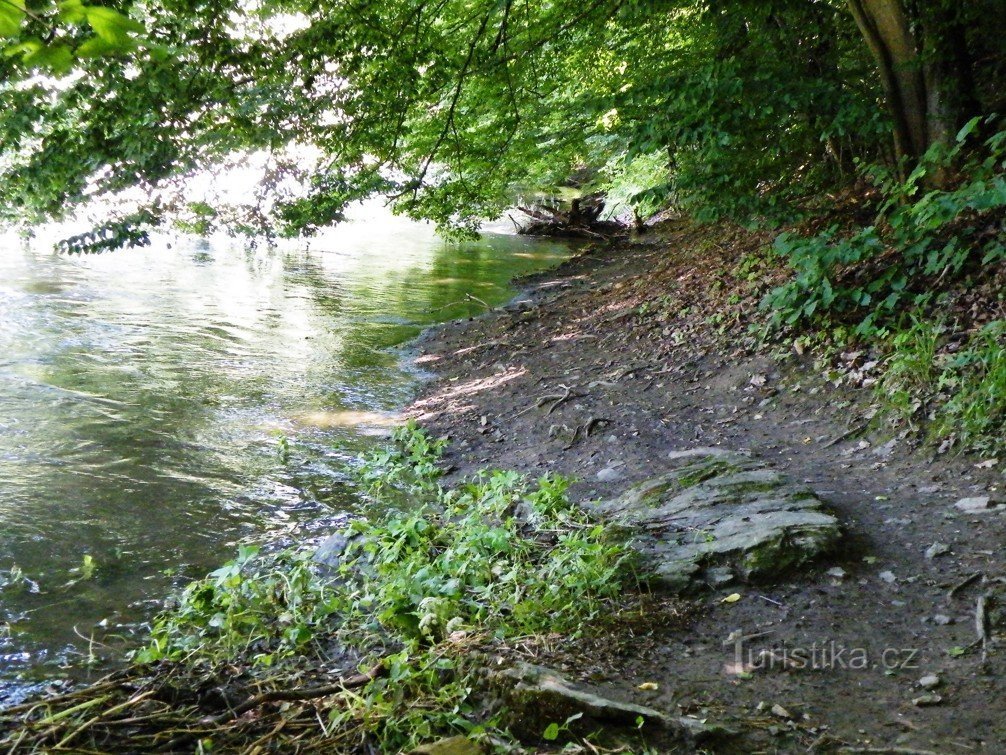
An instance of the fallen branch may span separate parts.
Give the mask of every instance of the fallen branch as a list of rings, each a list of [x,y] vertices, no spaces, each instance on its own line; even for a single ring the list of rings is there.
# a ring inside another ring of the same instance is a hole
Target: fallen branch
[[[271,702],[298,701],[313,699],[339,694],[347,690],[359,688],[380,677],[387,673],[387,669],[383,662],[377,664],[366,672],[345,677],[330,685],[287,690],[272,690],[252,697],[225,713],[202,722],[216,725],[237,717],[250,710]]]
[[[585,437],[589,437],[596,425],[603,423],[610,423],[610,419],[590,417],[587,421],[575,427],[570,440],[563,450],[570,450],[582,434]]]
[[[963,590],[984,576],[982,572],[977,572],[972,574],[957,584],[952,587],[948,593],[948,598],[951,599],[955,597],[957,593]]]
[[[533,405],[526,408],[514,416],[519,417],[533,410],[542,408],[547,404],[551,403],[546,414],[551,415],[559,405],[573,398],[578,398],[583,397],[587,394],[578,393],[574,393],[571,387],[562,384],[559,386],[564,392],[560,394],[546,394],[538,397]]]
[[[987,600],[987,595],[982,594],[977,600],[975,612],[975,627],[982,650],[982,663],[986,662],[988,650],[989,634],[988,628],[989,622],[986,608]]]
[[[235,719],[249,711],[269,703],[311,700],[343,693],[348,690],[360,688],[387,673],[386,667],[382,661],[364,673],[341,678],[333,684],[323,686],[286,690],[272,690],[252,697],[224,713],[199,721],[201,726],[217,727]],[[159,748],[160,751],[173,751],[198,734],[186,731]]]
[[[869,422],[868,421],[859,424],[824,444],[822,448],[828,448],[860,434],[868,428]]]
[[[493,307],[483,300],[469,293],[466,293],[463,299],[458,300],[428,311],[431,314],[437,313],[450,308],[461,304],[474,302],[479,304],[484,307],[488,312]]]
[[[837,752],[845,754],[860,753],[874,755],[937,755],[936,751],[899,747],[871,747],[859,748],[843,747]]]

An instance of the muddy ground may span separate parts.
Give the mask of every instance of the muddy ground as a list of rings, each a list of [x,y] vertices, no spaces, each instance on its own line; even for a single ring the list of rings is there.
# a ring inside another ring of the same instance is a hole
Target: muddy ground
[[[583,500],[614,496],[632,484],[660,473],[668,452],[706,445],[747,451],[825,497],[845,528],[844,546],[817,566],[777,584],[728,586],[686,600],[654,598],[653,615],[602,629],[595,638],[555,644],[541,661],[603,686],[611,696],[728,725],[740,731],[741,752],[1006,752],[1006,648],[977,646],[976,607],[984,594],[986,613],[994,612],[998,577],[1004,575],[1006,516],[994,509],[966,514],[953,505],[962,498],[992,495],[1002,480],[1001,467],[986,460],[937,454],[932,448],[867,423],[876,400],[857,371],[855,354],[841,387],[828,381],[811,353],[771,357],[743,336],[760,292],[749,282],[763,238],[736,231],[710,239],[701,230],[682,226],[650,235],[645,241],[598,244],[549,273],[520,282],[525,292],[505,308],[431,331],[419,343],[418,365],[436,375],[409,411],[434,432],[452,440],[446,459],[453,480],[486,466],[574,476],[573,496]],[[735,635],[756,635],[737,656]],[[734,591],[742,595],[737,602],[721,602]],[[639,690],[648,681],[658,689]]]

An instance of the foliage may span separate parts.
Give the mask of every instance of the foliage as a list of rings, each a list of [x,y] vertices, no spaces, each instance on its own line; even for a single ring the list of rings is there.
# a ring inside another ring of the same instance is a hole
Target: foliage
[[[643,214],[671,200],[706,217],[763,213],[786,217],[803,198],[845,175],[852,157],[878,158],[887,128],[867,51],[841,4],[828,2],[731,0],[726,10],[704,2],[649,3],[637,0],[537,3],[485,0],[305,3],[301,0],[268,0],[253,7],[237,2],[153,0],[121,13],[123,31],[97,22],[105,9],[80,10],[99,38],[124,43],[135,38],[135,19],[142,19],[149,42],[142,52],[96,61],[77,54],[74,75],[57,79],[27,78],[12,66],[0,87],[0,219],[31,222],[65,216],[80,204],[98,199],[122,204],[122,216],[146,208],[159,217],[181,216],[197,230],[225,226],[244,232],[297,234],[337,221],[348,202],[377,192],[392,196],[397,210],[466,231],[510,205],[518,192],[548,190],[575,177],[579,190],[612,190]],[[192,198],[188,179],[198,171],[225,165],[257,164],[265,156],[254,198]],[[76,39],[70,17],[60,21],[59,38]]]
[[[964,449],[998,453],[1003,450],[1002,426],[1006,418],[1006,322],[996,321],[983,328],[971,341],[965,349],[949,357],[937,383],[938,389],[949,394],[944,410],[937,416],[933,432],[939,437],[950,439]]]
[[[1006,321],[992,321],[955,349],[947,349],[948,328],[944,323],[915,318],[912,325],[892,338],[884,375],[877,387],[877,397],[893,416],[924,428],[931,439],[962,450],[996,454],[1003,453],[1002,425],[1006,417]]]
[[[325,584],[318,579],[311,565],[310,554],[288,551],[262,559],[258,547],[241,547],[238,557],[210,574],[206,579],[192,583],[182,592],[175,607],[155,623],[149,645],[137,654],[137,661],[145,663],[167,658],[179,659],[191,654],[201,654],[210,644],[216,652],[236,657],[247,657],[260,664],[269,665],[277,658],[301,651],[322,629],[335,607]]]
[[[409,419],[405,424],[395,429],[392,434],[392,444],[385,448],[376,449],[363,459],[356,471],[357,476],[364,482],[372,495],[380,493],[388,487],[409,488],[430,488],[442,474],[438,462],[447,443],[445,439],[431,439],[426,431],[420,428],[414,419]]]
[[[242,548],[239,558],[185,589],[176,606],[155,621],[150,644],[136,655],[141,663],[167,659],[221,663],[245,662],[272,670],[287,656],[334,643],[369,654],[364,666],[379,658],[389,672],[330,709],[331,724],[358,732],[384,751],[400,751],[439,732],[476,730],[471,715],[473,683],[455,646],[492,639],[500,641],[542,632],[579,633],[621,595],[630,575],[627,553],[566,498],[567,480],[546,475],[534,485],[513,472],[483,473],[452,491],[439,488],[431,471],[444,445],[411,424],[396,433],[396,451],[369,459],[368,474],[378,491],[423,480],[423,498],[414,509],[354,523],[347,533],[350,542],[335,574],[324,576],[303,551],[264,555],[255,548]]]
[[[135,20],[111,7],[83,3],[82,0],[60,0],[39,8],[31,7],[23,0],[4,0],[0,5],[0,49],[5,57],[16,60],[26,69],[40,69],[57,74],[66,74],[77,60],[123,54],[139,50],[145,27]]]
[[[884,113],[881,80],[863,37],[841,0],[732,0],[728,2],[611,0],[517,3],[512,0],[349,0],[335,4],[285,0],[154,0],[99,6],[72,0],[27,3],[0,2],[0,35],[8,53],[0,66],[0,221],[31,222],[65,217],[82,204],[101,200],[123,217],[145,209],[162,219],[179,217],[195,231],[224,228],[239,233],[305,235],[340,219],[347,203],[379,192],[392,198],[395,209],[465,234],[510,205],[517,194],[554,191],[557,187],[612,192],[642,214],[670,202],[700,217],[788,220],[826,205],[825,192],[854,179],[853,161],[889,164],[890,118]],[[980,0],[950,9],[950,32],[929,22],[950,6],[930,0],[911,6],[938,43],[919,64],[939,63],[954,29],[960,30],[974,70],[976,113],[993,111],[1006,65],[997,29],[978,22],[996,14],[996,0]],[[193,175],[225,168],[241,169],[238,196],[193,196]]]
[[[939,374],[938,357],[941,338],[946,330],[943,324],[930,322],[920,317],[912,317],[912,325],[893,336],[882,379],[877,383],[877,392],[888,408],[900,416],[910,420],[923,406],[922,397],[928,397],[935,385]]]
[[[120,219],[106,221],[84,233],[66,238],[57,243],[57,249],[65,253],[86,254],[124,248],[146,247],[150,244],[150,230],[158,224],[157,218],[148,210],[141,210]]]
[[[975,117],[960,131],[951,150],[936,144],[905,180],[898,180],[892,172],[872,165],[867,172],[878,185],[883,198],[876,223],[844,234],[836,225],[808,237],[785,232],[776,239],[772,250],[787,261],[795,273],[792,280],[768,293],[763,303],[777,326],[791,326],[801,322],[824,325],[833,320],[858,318],[857,334],[870,337],[881,332],[882,324],[904,308],[926,304],[937,281],[954,279],[971,263],[987,264],[1001,262],[1006,256],[1000,224],[1006,207],[1006,131],[999,131],[987,138],[967,161],[956,184],[952,188],[926,189],[925,177],[950,168],[966,149],[969,138],[983,123]],[[983,124],[991,128],[997,121],[988,117]]]

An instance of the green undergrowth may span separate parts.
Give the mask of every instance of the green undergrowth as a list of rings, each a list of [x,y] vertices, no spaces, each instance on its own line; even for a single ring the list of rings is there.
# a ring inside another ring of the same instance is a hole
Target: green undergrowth
[[[950,147],[935,145],[905,179],[900,178],[896,172],[876,166],[863,167],[863,176],[873,183],[880,198],[873,223],[851,227],[834,224],[814,234],[782,233],[775,241],[772,251],[794,271],[791,279],[771,291],[762,302],[773,329],[803,328],[823,331],[848,325],[850,335],[868,340],[886,337],[907,309],[928,308],[947,285],[1006,260],[1006,243],[1002,227],[1006,206],[1006,131],[996,131],[982,140],[980,130],[995,129],[996,118],[970,120]],[[954,171],[953,181],[944,177]]]
[[[907,177],[876,166],[862,166],[863,175],[872,185],[871,200],[857,212],[858,222],[835,223],[813,233],[783,233],[775,239],[770,253],[792,272],[788,280],[769,291],[762,301],[763,316],[754,328],[761,337],[794,345],[800,354],[810,349],[826,365],[844,351],[866,351],[879,365],[874,395],[885,416],[947,449],[993,454],[1006,451],[1001,431],[1006,414],[1006,321],[999,319],[978,327],[973,320],[980,309],[1001,310],[1002,301],[999,280],[1006,265],[1006,134],[998,117],[970,120],[950,146],[935,145]]]
[[[994,455],[1006,452],[1006,444],[1002,432],[1006,418],[1006,320],[993,321],[963,339],[943,322],[915,319],[910,327],[893,337],[884,375],[877,388],[878,398],[891,415],[917,429],[945,447]]]
[[[513,639],[555,632],[578,636],[595,619],[609,611],[633,580],[628,552],[568,500],[566,479],[548,475],[534,482],[509,471],[484,472],[450,490],[440,486],[437,461],[445,445],[412,424],[396,432],[394,446],[371,454],[359,468],[359,477],[372,493],[375,512],[386,494],[392,502],[384,512],[353,523],[346,532],[348,544],[339,564],[327,573],[312,561],[310,552],[288,551],[272,555],[244,547],[237,559],[183,590],[177,605],[156,619],[149,644],[135,656],[138,662],[170,661],[215,666],[238,665],[254,675],[275,679],[287,663],[303,664],[304,656],[322,658],[334,647],[354,649],[362,669],[380,663],[387,672],[329,706],[326,725],[359,745],[387,752],[404,750],[440,734],[501,735],[481,714],[466,650],[476,646],[504,646]]]

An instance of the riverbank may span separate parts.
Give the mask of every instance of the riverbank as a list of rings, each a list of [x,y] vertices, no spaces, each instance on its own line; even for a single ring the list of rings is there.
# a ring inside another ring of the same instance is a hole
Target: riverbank
[[[499,312],[438,328],[421,338],[418,364],[438,375],[409,410],[426,429],[448,439],[448,483],[489,465],[536,475],[549,472],[573,476],[572,498],[581,501],[610,498],[662,471],[669,453],[703,446],[745,451],[820,494],[841,522],[846,536],[834,554],[773,584],[726,585],[674,608],[686,621],[661,621],[592,639],[586,661],[582,647],[557,647],[552,660],[567,674],[595,684],[612,696],[671,713],[690,713],[737,729],[750,746],[772,751],[851,748],[869,752],[995,751],[1005,740],[1002,665],[994,649],[998,576],[1003,573],[1002,539],[1006,524],[994,502],[1002,477],[996,460],[943,455],[905,431],[894,436],[874,421],[877,406],[868,354],[837,356],[846,368],[836,371],[809,348],[767,356],[746,333],[762,294],[779,278],[756,254],[767,239],[736,229],[699,229],[681,225],[666,227],[637,243],[598,244],[551,272],[524,280],[525,294]],[[739,635],[758,636],[737,660],[734,639]]]
[[[813,345],[765,347],[750,333],[763,317],[756,304],[787,272],[763,254],[767,236],[734,228],[668,223],[641,240],[596,243],[556,269],[521,280],[524,293],[500,309],[429,330],[410,349],[419,368],[434,375],[408,410],[424,430],[403,427],[390,450],[373,454],[356,469],[374,514],[331,539],[320,571],[312,548],[271,555],[244,548],[238,559],[190,586],[155,625],[151,642],[131,668],[95,685],[5,711],[0,717],[5,744],[26,751],[396,751],[455,735],[416,752],[552,751],[565,742],[652,752],[916,752],[995,751],[1004,740],[999,657],[1002,510],[995,497],[1001,476],[997,460],[947,456],[906,430],[893,436],[880,421],[869,354],[816,354]]]

